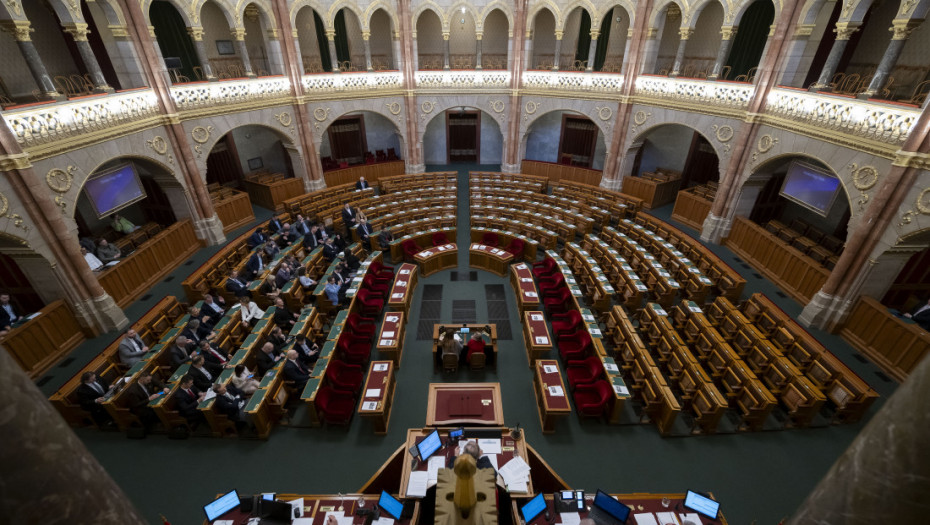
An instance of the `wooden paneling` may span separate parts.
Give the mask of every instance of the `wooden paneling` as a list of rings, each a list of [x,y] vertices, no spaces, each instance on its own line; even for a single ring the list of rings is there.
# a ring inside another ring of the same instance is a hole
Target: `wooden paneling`
[[[674,201],[681,183],[680,179],[674,179],[664,182],[660,182],[641,177],[632,177],[628,176],[623,178],[622,194],[623,193],[643,199],[643,208],[652,209],[670,203]]]
[[[735,217],[729,237],[725,241],[726,246],[742,257],[796,300],[805,304],[821,289],[830,272],[813,259],[803,254],[760,226],[744,217]]]
[[[405,171],[405,162],[401,160],[360,165],[342,169],[327,171],[323,173],[324,180],[327,187],[350,183],[355,183],[361,177],[365,177],[366,181],[372,186],[376,186],[381,177],[403,174]]]
[[[554,183],[560,181],[578,182],[596,186],[600,185],[602,177],[602,171],[572,166],[540,161],[536,161],[524,159],[521,165],[521,173],[548,177],[550,182]]]
[[[41,309],[38,316],[11,330],[4,338],[0,339],[0,343],[28,374],[32,378],[38,377],[86,339],[85,335],[68,305],[61,300],[57,300]]]
[[[224,234],[234,230],[251,223],[255,220],[254,214],[248,193],[232,190],[224,190],[223,192],[211,193],[211,197],[216,213],[223,225]]]
[[[843,338],[859,351],[867,356],[888,374],[897,380],[903,382],[920,361],[930,352],[930,334],[915,323],[906,321],[891,314],[886,307],[873,298],[861,296],[840,333]]]
[[[116,265],[99,274],[98,280],[105,290],[121,308],[128,306],[163,277],[175,269],[181,262],[201,248],[201,241],[196,238],[191,221],[187,220],[174,224],[162,231],[139,248],[131,255],[123,259]]]
[[[303,180],[296,178],[284,178],[267,182],[260,182],[256,180],[245,180],[243,184],[250,197],[251,201],[255,204],[279,213],[285,210],[284,201],[303,194],[304,190]]]
[[[713,201],[687,190],[679,191],[672,214],[672,218],[699,231],[702,230],[703,223],[711,209]]]

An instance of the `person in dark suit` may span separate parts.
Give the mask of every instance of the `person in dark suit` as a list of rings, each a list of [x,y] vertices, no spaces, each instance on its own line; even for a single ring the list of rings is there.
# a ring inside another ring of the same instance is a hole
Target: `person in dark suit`
[[[282,228],[282,224],[278,217],[275,216],[269,221],[268,226],[269,231],[273,233],[271,234],[278,233]]]
[[[368,225],[367,219],[361,219],[356,229],[358,235],[362,243],[366,246],[368,246],[370,236],[373,232],[373,231],[369,223]]]
[[[369,188],[370,186],[364,177],[360,177],[358,181],[356,182],[355,187],[356,190],[363,190]]]
[[[264,253],[266,260],[271,261],[280,251],[278,244],[276,244],[275,240],[269,238],[263,246],[262,249]]]
[[[298,352],[292,349],[287,352],[287,360],[284,365],[284,373],[286,380],[293,382],[295,388],[298,392],[302,392],[306,384],[310,377],[309,373],[306,368],[302,365],[298,359]]]
[[[206,340],[201,340],[199,344],[199,350],[200,354],[205,360],[205,365],[212,375],[217,376],[221,373],[223,369],[231,367],[228,353],[219,347]]]
[[[278,239],[278,245],[283,248],[292,245],[296,241],[298,236],[289,223],[285,223],[283,226]]]
[[[105,400],[105,395],[110,391],[110,385],[102,378],[98,378],[94,372],[89,371],[82,374],[81,384],[76,390],[76,394],[79,403],[82,408],[90,413],[96,424],[100,427],[113,426],[113,420],[102,404]]]
[[[461,454],[450,456],[448,463],[448,468],[453,468],[455,460],[458,456],[467,454],[471,456],[475,459],[477,469],[489,468],[496,472],[488,457],[482,456],[482,452],[476,442],[467,442],[465,446],[461,449]]]
[[[170,390],[159,383],[161,382],[155,382],[151,373],[147,371],[141,372],[137,381],[129,386],[123,396],[130,412],[137,416],[142,423],[146,431],[150,430],[159,420],[156,414],[147,404],[167,393]]]
[[[225,415],[231,420],[237,423],[241,423],[245,421],[244,411],[247,401],[241,391],[231,384],[227,386],[221,383],[215,383],[212,388],[216,396],[214,404],[214,410],[221,414]]]
[[[357,225],[357,211],[351,207],[351,205],[347,202],[346,202],[342,211],[342,219],[345,226],[346,236],[349,237],[351,236],[351,232]]]
[[[303,364],[309,368],[313,366],[319,357],[320,348],[318,344],[308,341],[305,335],[300,334],[296,336],[295,343],[293,348],[298,352],[298,357]]]
[[[189,341],[185,335],[179,335],[169,350],[169,360],[174,370],[182,364],[191,361],[192,354],[189,351]]]
[[[198,423],[205,421],[205,417],[198,409],[198,404],[204,399],[204,393],[200,392],[194,385],[194,378],[190,375],[184,375],[181,380],[177,391],[174,396],[179,414],[187,419],[189,423],[194,426]]]
[[[281,352],[288,344],[288,340],[280,326],[274,326],[271,331],[267,338],[268,342],[274,345],[274,349],[276,354]]]
[[[283,356],[279,351],[276,351],[274,343],[266,342],[262,347],[256,358],[256,362],[257,372],[259,376],[264,376],[267,371],[274,367],[277,362],[281,360]]]
[[[261,249],[260,249],[253,252],[246,263],[244,270],[248,279],[252,280],[256,279],[265,266],[265,262],[264,262]]]
[[[130,328],[118,346],[118,351],[120,362],[126,366],[131,367],[140,361],[149,350],[134,329]]]
[[[380,247],[382,251],[390,251],[390,244],[394,239],[394,237],[390,230],[386,228],[381,230],[378,236],[378,240]]]
[[[0,329],[4,334],[11,329],[13,323],[18,321],[22,318],[15,310],[10,300],[10,295],[7,293],[0,293]]]
[[[288,263],[282,262],[279,266],[278,270],[275,274],[275,283],[278,288],[283,288],[291,280],[292,276],[291,268]]]
[[[216,334],[208,329],[205,330],[201,323],[198,319],[191,319],[181,333],[190,343],[188,344],[196,347],[201,340],[208,339],[211,334],[214,335]]]
[[[249,238],[247,243],[250,248],[254,248],[260,246],[266,242],[267,237],[264,233],[264,231],[260,226]]]
[[[214,296],[209,293],[203,295],[203,306],[201,310],[203,317],[208,317],[211,321],[209,324],[214,327],[222,318],[225,313],[225,309],[220,304],[216,302]]]
[[[297,235],[303,236],[307,236],[310,232],[311,225],[308,222],[301,214],[297,214],[296,219],[293,224],[293,228]]]
[[[275,299],[275,312],[273,317],[275,324],[283,330],[288,331],[295,325],[296,321],[300,316],[296,313],[292,312],[287,308],[283,299],[279,297]]]
[[[910,318],[925,330],[930,331],[930,298],[926,302],[916,308],[910,313],[905,313],[904,317]]]
[[[237,270],[233,270],[226,282],[225,289],[237,297],[247,296],[251,295],[248,289],[248,282],[240,278]]]
[[[205,366],[205,359],[201,354],[192,359],[191,367],[189,369],[187,374],[194,378],[194,386],[199,390],[204,392],[211,388],[215,377]]]
[[[321,241],[319,239],[317,235],[317,231],[319,230],[319,226],[315,224],[311,226],[308,234],[304,236],[302,244],[305,250],[311,251],[321,245]]]
[[[329,237],[323,247],[323,258],[329,261],[331,261],[335,259],[339,251],[334,244],[333,239]]]

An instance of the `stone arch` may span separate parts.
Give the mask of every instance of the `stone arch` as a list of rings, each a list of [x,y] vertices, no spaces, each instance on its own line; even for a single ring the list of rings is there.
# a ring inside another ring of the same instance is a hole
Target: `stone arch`
[[[126,26],[127,24],[121,8],[115,0],[99,0],[95,2],[105,16],[109,25],[113,25]]]
[[[393,31],[399,31],[399,22],[396,11],[394,10],[392,5],[382,0],[377,0],[371,3],[364,11],[364,17],[360,19],[363,31],[370,31],[370,26],[372,18],[378,10],[382,10],[387,14],[391,21]]]
[[[273,11],[267,0],[239,0],[235,8],[235,16],[238,27],[244,26],[245,11],[249,4],[253,4],[257,7],[264,18],[260,18],[263,22],[265,30],[279,27]]]
[[[505,129],[508,115],[509,97],[502,97],[498,98],[479,95],[462,95],[455,97],[417,97],[418,131],[417,142],[421,143],[426,129],[426,125],[437,116],[452,108],[464,106],[479,109],[493,118],[503,133]]]
[[[201,143],[194,141],[196,162],[199,177],[206,183],[207,177],[207,160],[211,152],[218,142],[234,130],[247,126],[253,126],[265,129],[269,131],[281,140],[283,146],[296,152],[300,156],[304,155],[296,136],[293,120],[296,116],[296,112],[292,113],[289,109],[278,107],[237,114],[228,118],[220,118],[202,119],[196,122],[196,128],[202,128],[208,131],[209,135],[205,141]],[[309,174],[305,174],[302,162],[293,162],[295,176],[306,181]],[[284,122],[290,122],[289,126],[284,126]],[[193,128],[187,134],[193,133]]]
[[[448,20],[442,8],[431,0],[428,0],[422,3],[412,14],[412,26],[416,32],[417,23],[420,17],[425,11],[433,11],[439,19],[443,31],[448,31]]]
[[[629,26],[630,28],[634,27],[636,10],[632,3],[628,0],[616,0],[608,4],[608,5],[598,13],[598,18],[603,21],[605,18],[611,16],[612,10],[616,7],[622,8],[625,12],[629,21]]]
[[[691,7],[687,14],[687,19],[683,18],[682,23],[682,27],[695,28],[696,23],[704,9],[715,2],[721,6],[723,13],[723,20],[725,24],[730,10],[726,2],[722,0],[705,0]]]
[[[345,115],[360,111],[366,111],[378,114],[384,117],[394,124],[403,147],[407,140],[406,127],[404,122],[405,114],[403,110],[404,100],[400,97],[342,101],[322,101],[308,105],[308,111],[312,119],[312,132],[314,144],[318,152],[321,145],[323,135],[332,123]]]
[[[200,27],[199,7],[194,13],[188,11],[189,7],[184,5],[181,0],[166,0],[179,14],[187,27]],[[146,0],[142,7],[146,20],[147,25],[152,26],[152,23],[150,15],[150,10],[155,0]]]
[[[771,0],[747,0],[735,6],[724,5],[724,25],[738,26],[749,7],[758,2],[764,1],[771,2],[774,8],[774,13],[773,24],[777,21],[782,5],[781,1]],[[803,13],[800,20],[804,19]]]
[[[798,22],[799,25],[809,25],[814,24],[823,6],[826,2],[826,0],[806,0],[801,12]],[[748,5],[746,7],[748,10]]]
[[[574,0],[562,10],[562,14],[557,19],[556,30],[560,31],[564,29],[565,22],[570,14],[577,8],[579,8],[587,12],[591,19],[591,27],[599,27],[600,21],[597,8],[588,0]]]
[[[558,112],[564,112],[589,118],[597,127],[600,135],[603,139],[605,150],[605,156],[604,158],[605,164],[610,153],[608,148],[612,137],[610,131],[610,124],[609,124],[596,116],[598,112],[590,113],[583,108],[575,107],[565,107],[551,108],[547,107],[545,111],[539,111],[539,107],[532,113],[533,118],[521,123],[520,134],[520,140],[517,151],[520,162],[526,158],[530,134],[534,124],[547,115]],[[529,108],[524,103],[523,112],[525,117]],[[595,155],[597,151],[597,140],[595,146]]]
[[[86,23],[81,9],[81,2],[66,2],[63,0],[50,0],[48,3],[62,24],[75,23]]]
[[[338,0],[330,6],[326,13],[327,13],[324,23],[327,24],[327,29],[335,29],[335,18],[337,14],[341,9],[345,9],[355,15],[361,27],[363,19],[365,19],[364,12],[359,10],[359,8],[357,4],[348,0]]]
[[[483,18],[479,12],[474,6],[472,2],[467,2],[463,0],[459,0],[446,11],[445,19],[450,21],[455,13],[460,13],[464,7],[466,13],[470,15],[474,21],[476,26],[476,30],[480,30],[480,24],[483,24]]]
[[[556,28],[558,27],[559,21],[562,17],[562,13],[558,7],[549,0],[545,0],[545,1],[537,3],[529,12],[527,16],[527,28],[535,28],[535,20],[537,15],[544,10],[548,10],[555,20]],[[530,29],[534,31],[536,29]]]
[[[669,0],[661,4],[654,6],[652,13],[649,14],[648,24],[647,28],[657,28],[659,23],[660,17],[664,17],[668,6],[672,4],[678,6],[682,13],[682,20],[685,21],[686,9],[679,0]]]
[[[305,7],[311,7],[318,15],[327,12],[322,3],[316,0],[296,0],[290,5],[289,15],[292,27],[297,28],[297,22],[296,18],[299,11]]]
[[[494,164],[503,163],[504,157],[506,137],[504,133],[507,112],[497,114],[495,109],[481,105],[482,97],[460,97],[453,100],[443,100],[441,107],[438,103],[428,115],[420,110],[420,122],[418,129],[417,144],[421,149],[430,124],[437,119],[445,115],[448,110],[459,107],[463,107],[469,110],[477,110],[482,114],[481,120],[482,124],[490,117],[501,137],[501,156],[499,162],[490,162]],[[423,162],[427,161],[425,153]],[[479,156],[478,163],[482,162]]]
[[[481,30],[483,30],[487,18],[496,10],[500,10],[508,20],[509,33],[513,33],[514,23],[512,8],[507,4],[499,0],[495,0],[487,4],[476,21],[480,23]]]
[[[213,2],[226,19],[230,29],[242,27],[241,19],[236,12],[234,7],[232,7],[224,0],[202,0],[197,7],[197,19],[201,26],[203,21],[201,20],[204,6],[209,2]]]

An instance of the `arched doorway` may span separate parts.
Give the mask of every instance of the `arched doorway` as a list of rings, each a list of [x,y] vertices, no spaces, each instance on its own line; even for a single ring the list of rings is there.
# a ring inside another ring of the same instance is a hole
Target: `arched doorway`
[[[627,35],[629,29],[630,15],[622,5],[614,5],[603,17],[599,32],[598,42],[593,70],[614,73],[620,73],[628,39]]]
[[[881,254],[876,261],[873,273],[878,272],[882,275],[895,275],[894,280],[890,282],[886,279],[871,279],[863,287],[862,293],[876,297],[881,297],[881,303],[890,308],[895,308],[903,312],[908,312],[918,305],[930,298],[930,229],[924,229],[901,238],[895,246]],[[876,289],[870,284],[878,284],[883,281],[885,289]]]
[[[417,52],[417,62],[419,70],[440,70],[444,68],[442,22],[436,12],[426,8],[416,20],[416,35],[415,44]]]
[[[606,141],[603,133],[593,121],[583,114],[572,111],[559,110],[543,114],[530,125],[523,139],[524,160],[558,163],[597,170],[603,169],[606,152]]]
[[[297,13],[295,19],[295,27],[297,34],[298,53],[304,69],[305,74],[323,73],[332,71],[332,64],[322,19],[314,9],[308,6],[303,6]]]
[[[639,177],[646,173],[666,172],[678,174],[681,181],[680,188],[685,188],[719,181],[719,160],[716,152],[711,144],[702,134],[687,126],[675,124],[665,124],[650,129],[638,136],[627,152],[628,161],[632,155],[631,169],[627,176]]]
[[[434,165],[440,165],[458,162],[495,165],[502,163],[502,150],[503,136],[497,121],[489,114],[477,108],[469,106],[457,106],[435,116],[427,123],[423,136],[424,163]]]
[[[157,43],[172,82],[181,83],[193,81],[207,80],[193,41],[187,30],[187,24],[178,9],[170,2],[166,0],[154,0],[151,5],[149,11],[149,19],[154,29]]]
[[[401,159],[404,146],[400,133],[395,123],[384,116],[370,111],[360,111],[344,115],[332,122],[322,137],[319,152],[324,171],[339,169],[362,164],[368,164]]]

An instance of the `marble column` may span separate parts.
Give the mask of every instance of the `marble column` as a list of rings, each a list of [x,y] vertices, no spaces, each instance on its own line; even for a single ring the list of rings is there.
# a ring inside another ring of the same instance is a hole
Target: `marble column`
[[[401,36],[399,31],[394,31],[392,35],[392,69],[400,71],[401,67],[402,45]],[[410,58],[416,62],[416,56]]]
[[[621,66],[620,75],[626,75],[629,71],[629,66],[630,62],[628,59],[631,47],[631,44],[633,40],[634,30],[633,28],[629,28],[627,33],[627,37],[625,41],[624,52],[622,59]]]
[[[133,88],[146,86],[145,78],[142,64],[136,53],[129,35],[127,26],[117,25],[110,25],[109,27],[113,41],[112,47],[107,45],[110,55],[111,61],[122,88]]]
[[[107,82],[87,38],[89,32],[87,23],[75,23],[73,24],[63,24],[63,31],[70,34],[78,50],[84,65],[93,80],[94,88],[94,92],[99,93],[115,91]]]
[[[0,453],[6,479],[17,481],[4,484],[4,497],[0,499],[0,512],[8,523],[46,523],[79,522],[92,518],[92,522],[104,525],[147,522],[119,487],[47,400],[45,396],[20,368],[6,351],[0,351],[0,402],[5,408],[0,428],[6,444]],[[42,500],[47,504],[35,504]]]
[[[706,78],[709,80],[717,80],[722,72],[728,58],[733,41],[737,31],[737,26],[722,26],[720,32],[722,36],[717,56],[710,75]]]
[[[303,56],[301,50],[299,38],[297,29],[292,31],[293,42],[295,51],[295,65],[299,67],[299,76],[303,76],[306,72],[306,66],[303,61]],[[286,50],[285,53],[286,56]]]
[[[373,71],[371,54],[370,39],[370,32],[366,32],[368,31],[362,33],[364,49],[366,71],[371,72]]]
[[[788,521],[788,525],[802,525],[820,523],[859,525],[878,523],[918,523],[926,519],[927,505],[926,495],[930,492],[930,456],[926,450],[926,432],[930,425],[930,412],[926,408],[926,400],[930,394],[930,359],[924,359],[871,419]]]
[[[658,28],[651,27],[645,29],[643,36],[644,40],[642,59],[639,65],[639,70],[637,74],[652,74],[656,72],[656,64],[659,45],[659,41],[657,37],[659,30]],[[633,72],[628,70],[631,75]]]
[[[525,70],[530,70],[535,68],[534,58],[533,53],[534,49],[533,42],[533,30],[529,30],[525,32],[524,45],[524,58]]]
[[[920,21],[906,20],[900,21],[893,21],[893,27],[889,30],[893,32],[893,36],[880,62],[866,91],[857,96],[861,99],[867,99],[872,97],[880,92],[884,86],[900,55],[911,33],[920,23]]]
[[[196,54],[205,78],[207,81],[218,81],[217,77],[214,73],[208,58],[203,40],[204,31],[202,27],[188,27],[187,30],[193,42]]]
[[[595,60],[598,41],[599,33],[598,31],[591,31],[590,34],[591,39],[589,49],[588,57],[585,72],[592,72],[593,70]]]
[[[328,47],[330,55],[332,70],[335,73],[340,73],[342,69],[338,58],[335,43],[335,31],[326,31],[326,35],[328,43]]]
[[[680,40],[674,62],[673,69],[668,76],[674,78],[679,76],[681,69],[688,40],[695,30],[692,28],[679,28]]]
[[[268,61],[269,71],[270,75],[285,75],[284,64],[284,57],[282,41],[277,27],[267,30]],[[303,75],[303,69],[301,64],[299,72]]]
[[[247,78],[255,78],[256,76],[253,70],[245,40],[246,33],[244,28],[233,28],[231,31],[231,35],[235,41],[238,49],[245,73]]]
[[[482,59],[483,37],[483,32],[476,32],[476,70],[482,70]]]
[[[562,39],[563,35],[563,31],[556,31],[555,34],[556,39],[554,52],[554,56],[552,70],[557,71],[559,70]]]
[[[419,70],[418,40],[416,32],[413,32],[411,38],[411,48],[412,50],[411,55],[408,59],[412,66],[412,70],[415,71]],[[401,61],[398,68],[399,70],[403,68],[403,62]]]
[[[13,34],[22,55],[38,87],[45,96],[54,99],[64,100],[66,94],[59,93],[56,89],[48,72],[42,60],[31,39],[30,34],[33,30],[28,21],[1,21],[2,28]]]
[[[847,22],[838,22],[836,26],[835,32],[837,36],[829,54],[825,64],[818,79],[809,89],[811,91],[828,91],[829,87],[844,52],[849,39],[859,28],[859,23]]]
[[[450,70],[450,32],[442,32],[443,44],[443,70]]]

